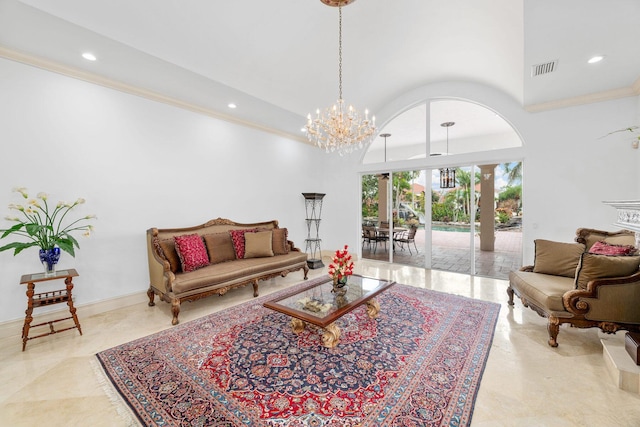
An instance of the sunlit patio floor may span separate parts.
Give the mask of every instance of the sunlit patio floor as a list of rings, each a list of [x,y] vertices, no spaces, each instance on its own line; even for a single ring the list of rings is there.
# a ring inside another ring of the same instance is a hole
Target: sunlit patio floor
[[[475,274],[479,276],[507,279],[509,271],[519,269],[522,265],[522,234],[520,229],[516,230],[496,230],[494,247],[494,251],[481,251],[479,237],[474,238],[475,246],[475,261],[476,269]],[[468,232],[446,231],[432,231],[431,243],[432,247],[432,269],[470,274],[470,238]],[[421,267],[425,267],[425,229],[419,229],[416,234],[417,254],[412,244],[411,254],[407,247],[402,248],[396,247],[393,256],[394,263]],[[389,253],[388,248],[379,243],[374,253],[373,248],[366,243],[363,247],[363,257],[368,259],[389,260]]]

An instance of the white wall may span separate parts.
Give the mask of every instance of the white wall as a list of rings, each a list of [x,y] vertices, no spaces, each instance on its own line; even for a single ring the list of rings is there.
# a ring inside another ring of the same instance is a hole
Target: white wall
[[[240,126],[11,61],[0,59],[0,142],[2,149],[2,165],[0,169],[0,228],[7,228],[13,224],[3,219],[9,213],[7,204],[22,202],[18,194],[11,191],[13,187],[27,186],[33,196],[42,191],[49,193],[54,200],[72,201],[82,196],[86,201],[77,214],[96,213],[96,232],[88,239],[77,236],[81,247],[74,258],[64,252],[58,269],[75,268],[79,271],[75,292],[77,305],[143,292],[148,288],[145,230],[149,228],[193,226],[218,217],[244,222],[278,219],[281,226],[289,229],[290,238],[303,250],[306,231],[303,192],[324,192],[328,194],[325,202],[321,235],[324,249],[332,250],[345,243],[354,244],[353,225],[341,218],[345,211],[357,219],[357,204],[345,205],[356,193],[352,183],[338,196],[339,184],[349,172],[342,159],[335,161],[316,148],[277,136]],[[42,271],[36,248],[29,248],[14,258],[12,251],[0,252],[0,282],[3,286],[3,297],[0,301],[0,322],[24,317],[26,305],[25,286],[18,283],[22,274]],[[335,238],[322,234],[325,230],[335,230]],[[12,241],[6,238],[0,241],[0,247]]]
[[[535,114],[533,123],[524,130],[527,141],[524,175],[525,233],[525,260],[533,261],[533,238],[544,238],[556,240],[570,239],[576,227],[588,227],[612,230],[616,215],[615,210],[601,203],[606,200],[627,200],[640,198],[638,163],[640,151],[631,148],[629,134],[617,134],[602,139],[598,138],[614,130],[635,124],[636,98],[623,99]]]
[[[97,213],[96,232],[90,239],[80,239],[81,248],[74,259],[64,253],[59,268],[74,267],[81,273],[76,282],[76,304],[81,305],[114,297],[145,292],[148,286],[144,230],[153,227],[175,227],[196,225],[218,216],[248,222],[276,219],[290,230],[290,237],[303,250],[306,233],[303,192],[325,192],[320,233],[323,251],[332,251],[346,243],[355,249],[360,243],[357,225],[360,212],[357,171],[364,170],[357,153],[347,157],[326,154],[311,146],[17,63],[0,58],[0,146],[3,154],[0,170],[0,216],[8,204],[18,201],[12,187],[27,186],[33,194],[45,190],[55,199],[73,200],[80,196],[88,200],[79,213]],[[521,152],[525,163],[524,204],[524,262],[533,260],[533,238],[545,238],[570,241],[577,226],[611,229],[615,211],[601,204],[602,200],[640,198],[640,150],[630,149],[629,138],[622,135],[599,140],[600,135],[638,122],[640,99],[629,98],[536,114],[526,113],[515,101],[489,88],[465,83],[446,83],[421,88],[391,101],[381,115],[388,117],[419,100],[451,96],[481,103],[501,113],[522,136],[525,145]],[[0,252],[0,280],[4,291],[0,304],[0,322],[23,318],[26,302],[24,285],[18,285],[21,274],[41,271],[35,247],[13,257],[11,252]],[[0,219],[0,229],[11,224]]]

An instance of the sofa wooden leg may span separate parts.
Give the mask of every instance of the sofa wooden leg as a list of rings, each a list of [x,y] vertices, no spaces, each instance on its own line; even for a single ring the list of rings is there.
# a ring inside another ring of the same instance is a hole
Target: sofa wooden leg
[[[309,269],[308,265],[305,264],[303,268],[304,270],[304,280],[307,280],[308,279],[308,275]]]
[[[549,346],[554,347],[558,347],[557,338],[559,331],[559,324],[555,318],[551,317],[550,316],[549,320],[547,328],[548,328],[549,338],[548,342]]]
[[[155,304],[154,300],[155,298],[155,293],[152,288],[153,287],[149,287],[147,293],[149,300],[148,306],[154,306]]]
[[[254,280],[252,284],[254,292],[253,295],[254,297],[258,297],[259,295],[259,289],[258,280]]]
[[[171,302],[172,306],[172,312],[173,314],[172,325],[177,325],[179,322],[178,318],[180,311],[180,300],[176,298],[174,300],[173,298]]]
[[[510,285],[506,290],[509,297],[508,304],[508,305],[513,306],[514,304],[514,292]]]

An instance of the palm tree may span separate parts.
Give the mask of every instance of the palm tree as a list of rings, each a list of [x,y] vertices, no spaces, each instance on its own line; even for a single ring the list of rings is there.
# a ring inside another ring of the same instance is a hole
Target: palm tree
[[[509,186],[516,184],[521,183],[522,177],[522,162],[513,162],[509,163],[505,163],[501,164],[501,166],[507,176]]]
[[[470,207],[470,197],[471,191],[475,191],[475,185],[480,182],[480,172],[475,173],[475,181],[473,185],[471,183],[471,172],[458,168],[456,171],[456,180],[458,185],[457,198],[462,208],[465,215],[469,217],[471,212]],[[475,203],[477,203],[478,198],[475,196]]]

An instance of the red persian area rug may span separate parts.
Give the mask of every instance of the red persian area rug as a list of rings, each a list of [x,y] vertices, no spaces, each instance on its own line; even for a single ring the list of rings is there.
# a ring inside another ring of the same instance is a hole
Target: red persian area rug
[[[263,307],[264,301],[318,283],[316,279],[271,295],[257,298],[245,303],[99,353],[97,357],[108,378],[143,426],[366,426],[464,426],[470,423],[475,400],[493,336],[500,304],[397,284],[376,297],[382,307],[377,319],[369,319],[364,304],[336,321],[342,331],[339,345],[331,350],[322,346],[320,330],[308,326],[298,336],[291,331],[290,317]]]

